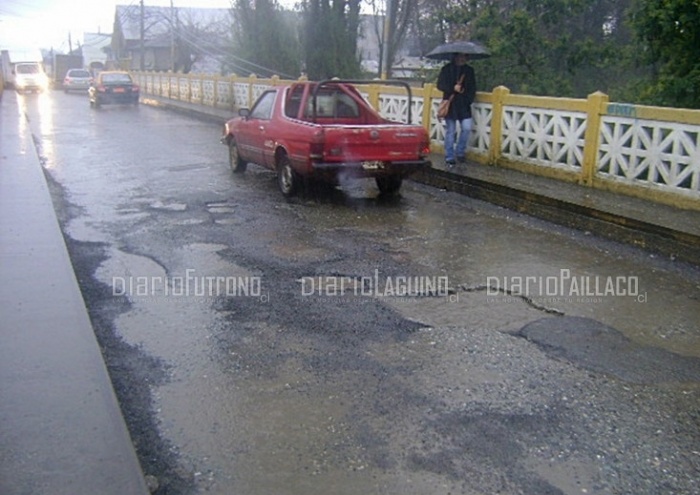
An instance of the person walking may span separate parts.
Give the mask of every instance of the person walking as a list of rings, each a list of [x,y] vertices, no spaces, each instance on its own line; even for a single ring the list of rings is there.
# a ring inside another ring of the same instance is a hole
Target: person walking
[[[474,69],[468,64],[469,56],[463,53],[454,53],[452,61],[443,66],[439,74],[437,86],[439,90],[443,92],[443,100],[452,99],[445,121],[446,126],[444,143],[445,153],[445,161],[448,166],[466,162],[466,152],[469,138],[473,124],[471,107],[476,95],[476,81]]]

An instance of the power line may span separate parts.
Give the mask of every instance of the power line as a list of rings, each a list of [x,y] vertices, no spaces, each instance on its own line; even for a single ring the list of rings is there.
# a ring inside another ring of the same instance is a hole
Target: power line
[[[265,75],[278,75],[282,77],[292,79],[296,77],[262,65],[235,55],[230,49],[226,49],[220,46],[190,30],[184,29],[175,29],[176,19],[172,18],[170,7],[152,7],[147,7],[146,14],[151,21],[145,29],[146,32],[153,27],[166,22],[170,31],[175,30],[177,36],[185,44],[195,49],[197,53],[214,58],[223,58],[227,65],[237,71],[248,72],[261,72]],[[140,0],[133,0],[129,6],[118,6],[117,19],[123,30],[127,28],[126,23],[132,23],[140,19]],[[177,8],[178,13],[182,12],[197,13],[197,8]],[[233,26],[217,19],[216,23],[231,29]],[[168,31],[162,31],[158,35],[166,35]]]
[[[251,61],[235,55],[228,50],[214,44],[209,40],[200,37],[190,31],[185,30],[178,33],[179,38],[183,40],[188,45],[196,49],[202,53],[213,57],[224,56],[228,57],[240,63],[238,64],[228,61],[231,65],[239,68],[245,71],[251,71],[251,68],[263,71],[271,76],[276,75],[286,78],[294,79],[296,77],[268,67],[257,64]],[[238,65],[241,63],[246,65]]]

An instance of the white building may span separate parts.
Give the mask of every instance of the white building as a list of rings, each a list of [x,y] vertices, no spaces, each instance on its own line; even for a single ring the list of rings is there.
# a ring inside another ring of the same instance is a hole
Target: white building
[[[91,70],[101,70],[105,68],[111,49],[111,34],[93,33],[84,33],[83,38],[82,53],[84,66]]]

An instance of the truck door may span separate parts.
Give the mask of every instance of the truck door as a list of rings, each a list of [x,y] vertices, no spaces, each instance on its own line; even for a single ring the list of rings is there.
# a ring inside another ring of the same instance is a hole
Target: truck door
[[[265,165],[274,162],[268,158],[274,154],[274,143],[271,139],[268,132],[268,128],[271,122],[273,108],[277,91],[273,90],[264,93],[260,96],[254,105],[243,126],[241,126],[241,134],[238,139],[239,147],[243,148],[245,156],[250,156],[252,161],[261,165]]]

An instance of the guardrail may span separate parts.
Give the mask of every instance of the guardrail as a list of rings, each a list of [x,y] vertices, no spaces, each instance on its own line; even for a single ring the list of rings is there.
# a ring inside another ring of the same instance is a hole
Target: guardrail
[[[469,158],[481,163],[506,167],[652,200],[678,207],[700,210],[700,110],[674,109],[612,103],[604,93],[594,93],[586,99],[550,98],[511,94],[507,87],[497,87],[490,93],[478,92],[473,108],[474,125],[470,141]],[[255,76],[245,77],[149,72],[135,72],[135,76],[144,93],[219,108],[232,109],[252,106],[257,97],[269,87],[294,82],[276,77],[262,79]],[[411,109],[412,121],[428,129],[434,151],[443,151],[444,127],[435,114],[443,94],[431,83],[414,89]],[[359,88],[367,99],[384,117],[405,123],[409,114],[406,89],[383,85],[379,82]]]

